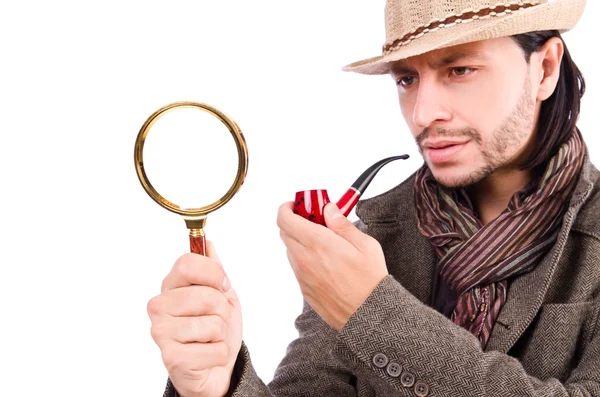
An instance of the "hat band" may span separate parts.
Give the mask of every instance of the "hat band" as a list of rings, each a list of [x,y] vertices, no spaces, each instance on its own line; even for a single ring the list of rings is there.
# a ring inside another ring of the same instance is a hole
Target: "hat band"
[[[460,23],[467,23],[474,20],[487,19],[493,17],[500,17],[528,8],[541,4],[540,0],[528,0],[495,5],[482,8],[476,10],[470,9],[465,10],[457,14],[452,14],[442,19],[437,20],[435,19],[429,23],[421,26],[408,33],[401,38],[387,43],[382,47],[383,55],[387,55],[402,46],[406,45],[412,41],[421,37],[428,33],[436,31],[442,28],[448,28]]]

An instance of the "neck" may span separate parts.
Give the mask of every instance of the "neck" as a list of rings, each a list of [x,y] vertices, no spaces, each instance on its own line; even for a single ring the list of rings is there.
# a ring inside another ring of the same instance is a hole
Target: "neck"
[[[525,187],[531,180],[533,176],[532,170],[506,170],[498,169],[491,175],[479,182],[471,186],[468,191],[473,203],[475,209],[482,223],[486,224],[498,217],[506,208],[510,200],[514,194]]]

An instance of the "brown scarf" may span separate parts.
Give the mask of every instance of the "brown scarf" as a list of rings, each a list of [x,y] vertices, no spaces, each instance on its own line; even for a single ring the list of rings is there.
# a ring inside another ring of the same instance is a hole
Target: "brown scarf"
[[[482,347],[486,345],[499,313],[505,302],[509,278],[530,271],[549,249],[556,238],[568,200],[573,189],[584,158],[583,142],[580,133],[576,130],[571,137],[548,162],[544,174],[537,180],[513,195],[506,209],[494,220],[485,225],[474,215],[473,207],[464,189],[448,189],[437,184],[429,168],[425,165],[417,171],[415,183],[415,199],[418,227],[421,234],[429,239],[441,259],[439,265],[440,275],[444,281],[459,297],[451,318],[454,322],[470,331],[481,341]]]

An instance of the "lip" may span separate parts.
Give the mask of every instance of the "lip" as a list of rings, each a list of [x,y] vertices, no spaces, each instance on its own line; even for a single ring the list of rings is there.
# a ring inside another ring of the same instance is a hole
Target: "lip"
[[[469,141],[456,141],[444,140],[440,140],[438,141],[428,141],[424,142],[423,146],[429,149],[442,149],[451,146],[459,145],[463,145],[467,143]]]
[[[468,142],[436,141],[438,142],[429,142],[424,145],[425,149],[425,153],[428,158],[430,163],[445,163],[454,160],[461,151],[467,146]]]

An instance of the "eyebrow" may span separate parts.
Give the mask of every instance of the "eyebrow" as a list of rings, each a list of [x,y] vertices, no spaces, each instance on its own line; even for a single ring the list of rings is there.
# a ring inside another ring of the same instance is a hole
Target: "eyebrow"
[[[476,58],[481,59],[486,57],[482,53],[473,51],[457,51],[431,63],[428,63],[429,67],[435,69],[439,69],[452,64],[460,60],[467,58]],[[405,74],[414,73],[415,69],[407,65],[406,61],[402,61],[402,62],[392,67],[392,72],[396,74]]]

